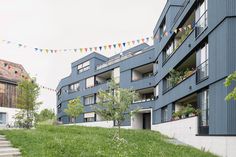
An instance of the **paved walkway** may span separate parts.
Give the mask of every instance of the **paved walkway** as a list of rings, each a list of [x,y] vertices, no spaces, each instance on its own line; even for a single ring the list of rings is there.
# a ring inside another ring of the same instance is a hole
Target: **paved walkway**
[[[0,157],[21,157],[21,154],[19,149],[15,148],[13,148],[10,142],[6,140],[5,136],[1,135],[0,136]]]

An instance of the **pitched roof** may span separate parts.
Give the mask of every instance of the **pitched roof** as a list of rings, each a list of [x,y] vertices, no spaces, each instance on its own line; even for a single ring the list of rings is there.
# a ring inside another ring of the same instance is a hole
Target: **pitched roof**
[[[17,82],[24,78],[28,78],[29,76],[22,65],[8,61],[0,59],[0,79],[3,79],[9,81]]]

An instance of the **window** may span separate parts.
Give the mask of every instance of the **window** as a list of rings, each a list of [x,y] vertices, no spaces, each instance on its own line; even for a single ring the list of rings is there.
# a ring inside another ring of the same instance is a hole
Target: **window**
[[[204,90],[203,92],[199,93],[199,98],[200,98],[199,100],[201,112],[201,120],[200,125],[203,126],[208,126],[209,115],[209,111],[208,98],[208,90]]]
[[[87,78],[86,81],[86,88],[89,88],[94,87],[94,77],[89,77],[91,78]]]
[[[62,111],[61,105],[60,103],[57,107],[57,113],[61,113]]]
[[[166,31],[166,23],[165,19],[164,19],[160,27],[159,33],[160,37],[160,41],[164,35],[164,34]]]
[[[208,90],[205,90],[203,91],[198,94],[199,98],[199,107],[201,111],[199,118],[199,133],[202,134],[208,134],[209,129],[208,124],[209,126],[209,105],[208,101],[209,97]]]
[[[96,99],[95,97],[96,101],[94,102],[98,103],[100,100],[98,96],[98,94],[96,94]]]
[[[153,66],[153,72],[154,74],[158,73],[158,68],[159,70],[158,63],[154,63]]]
[[[158,97],[159,95],[159,86],[158,84],[155,88],[155,97]]]
[[[84,105],[90,105],[95,103],[94,100],[94,98],[95,100],[94,95],[92,95],[84,97]]]
[[[197,82],[200,82],[208,77],[209,73],[208,75],[209,71],[208,73],[208,45],[206,42],[196,53],[197,58],[196,56],[197,72]]]
[[[90,61],[87,61],[81,64],[79,64],[77,68],[78,68],[78,73],[80,73],[86,71],[90,69]]]
[[[87,112],[89,113],[84,113],[84,122],[92,122],[96,121],[96,116],[95,112]]]
[[[168,110],[167,106],[166,106],[162,108],[161,111],[161,122],[167,122],[168,120]]]
[[[171,42],[167,48],[166,49],[164,53],[164,59],[163,60],[164,62],[173,54],[174,50],[174,42]]]
[[[0,124],[6,124],[6,113],[0,113]]]
[[[207,25],[208,21],[207,12],[208,7],[207,0],[202,0],[201,3],[200,2],[195,13],[195,36],[197,37],[204,31],[208,24]]]
[[[79,86],[80,88],[79,83],[75,83],[70,85],[69,86],[69,93],[70,93],[74,92],[79,91]]]

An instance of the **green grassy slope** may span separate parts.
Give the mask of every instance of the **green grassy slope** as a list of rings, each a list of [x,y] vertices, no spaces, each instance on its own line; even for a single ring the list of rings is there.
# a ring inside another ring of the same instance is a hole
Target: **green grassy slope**
[[[191,147],[169,144],[171,143],[166,142],[166,138],[157,132],[150,131],[126,130],[122,130],[122,136],[128,141],[121,144],[117,143],[112,140],[115,131],[114,129],[94,128],[74,126],[41,126],[36,129],[32,130],[10,130],[12,131],[4,130],[0,131],[0,134],[5,134],[8,139],[12,142],[14,146],[20,148],[23,156],[28,157],[114,157],[122,156],[127,157],[213,157],[214,155],[196,149]]]

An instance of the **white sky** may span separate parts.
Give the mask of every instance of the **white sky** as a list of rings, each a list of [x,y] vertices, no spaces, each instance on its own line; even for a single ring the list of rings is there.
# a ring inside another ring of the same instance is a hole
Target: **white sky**
[[[88,54],[84,53],[60,53],[55,54],[37,53],[31,49],[18,48],[15,46],[6,44],[1,42],[3,40],[8,40],[17,42],[34,47],[53,49],[76,48],[91,47],[110,44],[138,39],[151,36],[156,23],[167,0],[0,0],[0,58],[21,64],[25,67],[26,71],[32,76],[36,76],[39,84],[55,89],[59,81],[70,74],[70,67],[72,62]],[[41,109],[46,108],[55,109],[56,105],[56,93],[41,89],[40,101],[44,101]],[[119,51],[106,51],[100,52],[107,56],[111,56]]]

